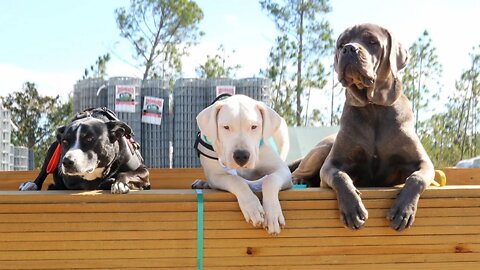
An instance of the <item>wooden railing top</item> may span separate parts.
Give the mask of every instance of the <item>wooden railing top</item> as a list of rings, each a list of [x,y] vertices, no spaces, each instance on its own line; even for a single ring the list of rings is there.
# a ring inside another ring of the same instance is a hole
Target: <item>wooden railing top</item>
[[[152,187],[152,189],[190,189],[192,182],[197,179],[205,179],[202,168],[176,168],[174,169],[150,169],[150,176]],[[480,185],[480,168],[472,169],[446,168],[441,169],[445,173],[447,180],[447,185]],[[4,171],[0,172],[0,190],[17,190],[20,183],[29,180],[35,179],[38,173],[37,169],[32,171]],[[43,189],[46,189],[52,181],[52,177],[50,175],[45,182]]]

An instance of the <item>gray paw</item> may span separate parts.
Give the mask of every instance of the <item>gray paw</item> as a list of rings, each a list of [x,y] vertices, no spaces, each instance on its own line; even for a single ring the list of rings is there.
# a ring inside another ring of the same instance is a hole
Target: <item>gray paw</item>
[[[129,193],[130,189],[129,189],[128,185],[122,182],[118,182],[113,183],[111,187],[111,193],[114,194],[124,194]]]
[[[368,218],[368,212],[364,206],[359,195],[358,196],[359,192],[355,189],[355,193],[345,193],[342,195],[337,195],[338,202],[339,204],[340,218],[344,225],[344,226],[353,230],[357,230],[363,227],[365,223]]]
[[[412,226],[413,222],[414,222],[419,198],[419,195],[415,194],[410,194],[404,190],[398,195],[391,208],[386,219],[390,220],[390,226],[394,229],[398,231],[402,231]]]
[[[37,185],[33,182],[25,182],[21,184],[20,183],[19,190],[20,191],[33,191],[31,190],[35,191],[39,190]]]

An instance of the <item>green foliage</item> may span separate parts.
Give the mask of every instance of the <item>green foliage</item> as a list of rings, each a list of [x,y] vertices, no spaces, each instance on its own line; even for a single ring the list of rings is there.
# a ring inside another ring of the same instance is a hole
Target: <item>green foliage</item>
[[[12,136],[12,144],[19,146],[24,146],[34,149],[35,157],[35,166],[39,167],[43,161],[47,148],[55,139],[55,131],[58,126],[62,125],[73,116],[72,101],[71,97],[65,104],[61,102],[58,96],[54,97],[44,96],[40,95],[34,83],[26,82],[22,91],[14,92],[5,97],[1,97],[3,105],[6,109],[10,110],[12,114],[12,120],[18,128],[18,131],[13,131]]]
[[[217,78],[230,77],[234,77],[237,70],[242,67],[238,64],[234,66],[226,66],[226,62],[229,57],[226,53],[224,46],[220,45],[215,56],[211,57],[210,55],[207,55],[207,59],[205,63],[197,68],[196,71],[198,75],[203,78]],[[233,54],[236,51],[232,51]]]
[[[84,71],[84,76],[83,74],[82,79],[93,78],[105,78],[107,74],[106,71],[106,65],[110,60],[110,54],[108,53],[106,54],[98,57],[97,62],[96,60],[95,65],[91,65],[89,69],[86,68]]]
[[[199,36],[203,35],[203,32],[199,31],[198,26],[199,22],[203,19],[203,13],[199,6],[193,1],[189,0],[131,0],[129,9],[121,8],[115,10],[117,25],[120,31],[120,35],[128,40],[133,46],[135,50],[134,56],[139,62],[140,66],[144,67],[143,79],[159,77],[172,80],[181,70],[181,57],[187,54],[187,49],[192,45],[196,43]]]
[[[275,83],[273,91],[273,103],[282,102],[273,107],[288,106],[280,112],[289,124],[300,126],[306,124],[302,117],[303,109],[302,99],[309,99],[309,94],[304,93],[306,89],[322,89],[326,84],[328,73],[321,62],[324,57],[331,54],[333,47],[332,30],[328,22],[323,16],[332,10],[327,0],[284,0],[280,1],[268,0],[261,0],[260,4],[274,20],[276,26],[281,33],[271,51],[269,58],[269,66],[264,73]],[[294,117],[292,122],[292,113]]]
[[[421,140],[430,156],[436,167],[453,166],[459,161],[466,158],[470,158],[480,154],[480,137],[478,124],[480,123],[480,108],[479,104],[480,98],[480,46],[473,50],[471,54],[471,67],[467,70],[463,72],[460,78],[456,83],[456,92],[449,99],[445,112],[433,115],[430,120],[421,123],[421,130],[426,130],[421,135]]]
[[[438,54],[426,29],[421,36],[412,45],[409,49],[409,62],[405,68],[402,80],[404,88],[404,92],[411,102],[413,111],[415,116],[415,127],[418,132],[419,120],[419,115],[421,111],[424,113],[429,111],[434,103],[439,100],[440,86],[439,80],[442,73],[442,66],[438,61]]]

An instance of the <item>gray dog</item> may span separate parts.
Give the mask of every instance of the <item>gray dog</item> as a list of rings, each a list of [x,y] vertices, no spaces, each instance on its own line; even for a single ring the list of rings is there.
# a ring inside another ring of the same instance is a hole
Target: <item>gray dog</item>
[[[396,73],[407,64],[408,53],[394,38],[388,30],[374,24],[360,24],[347,29],[341,34],[337,41],[334,67],[338,75],[338,79],[346,89],[346,100],[341,118],[341,126],[336,138],[329,137],[320,142],[299,164],[293,175],[295,181],[314,181],[320,177],[322,187],[330,187],[336,191],[340,213],[340,217],[345,226],[352,229],[360,229],[368,218],[368,213],[362,202],[359,191],[355,187],[378,187],[405,184],[392,206],[387,216],[393,229],[401,231],[411,226],[414,221],[419,197],[434,178],[434,168],[414,129],[413,114],[408,100],[402,90],[402,84]]]

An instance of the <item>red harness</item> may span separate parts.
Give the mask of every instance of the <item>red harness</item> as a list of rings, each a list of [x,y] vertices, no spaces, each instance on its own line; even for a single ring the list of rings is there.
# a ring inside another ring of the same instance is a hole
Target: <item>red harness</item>
[[[49,174],[53,173],[56,169],[57,169],[61,154],[61,146],[62,145],[58,144],[47,166],[46,172]]]

